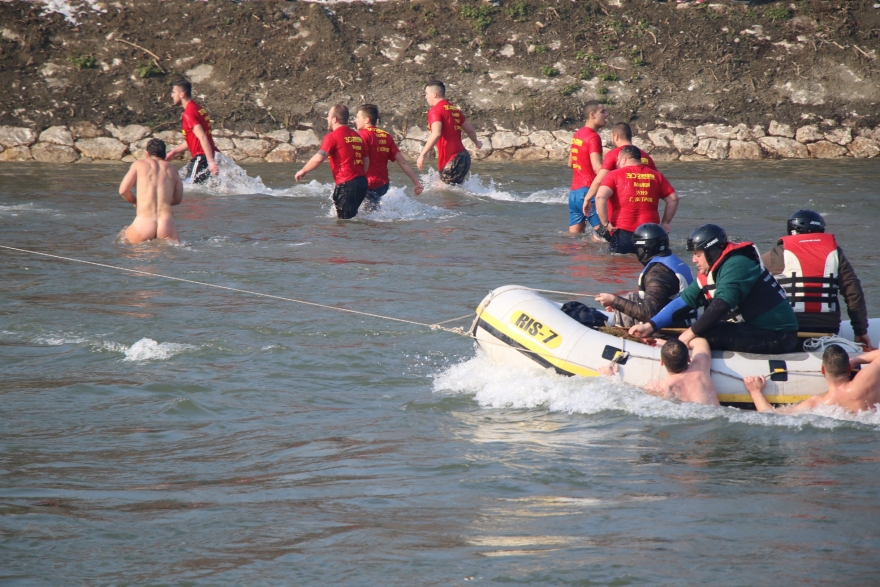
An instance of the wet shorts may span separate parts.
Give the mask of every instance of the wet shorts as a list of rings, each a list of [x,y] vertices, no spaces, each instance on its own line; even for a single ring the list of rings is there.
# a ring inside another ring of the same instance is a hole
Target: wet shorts
[[[208,164],[207,159],[204,155],[198,155],[191,160],[187,165],[185,169],[186,178],[188,178],[192,183],[199,184],[204,183],[211,176]]]
[[[443,182],[449,184],[462,184],[470,170],[471,160],[470,154],[466,150],[458,153],[449,161],[440,172],[440,177]]]
[[[584,216],[583,206],[585,197],[589,190],[589,187],[584,187],[579,189],[570,191],[569,198],[570,226],[574,226],[579,224],[588,220],[592,228],[594,228],[600,225],[599,217],[596,211],[595,198],[590,201],[588,208],[589,216]]]
[[[609,251],[613,253],[624,254],[635,254],[636,252],[632,239],[633,235],[633,232],[617,229],[612,235],[609,244]]]
[[[365,211],[372,211],[378,209],[380,203],[381,197],[387,193],[389,189],[389,184],[386,183],[371,190],[368,190],[366,196],[366,203],[364,207]]]
[[[367,179],[363,175],[341,184],[337,184],[333,192],[332,197],[337,213],[338,219],[350,219],[355,217],[361,204],[367,195]]]

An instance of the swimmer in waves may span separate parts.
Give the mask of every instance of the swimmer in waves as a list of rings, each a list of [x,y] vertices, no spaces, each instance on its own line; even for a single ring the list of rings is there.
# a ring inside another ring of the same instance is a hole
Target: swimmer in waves
[[[137,244],[151,239],[160,238],[179,243],[179,236],[175,225],[171,207],[181,203],[183,196],[183,185],[176,168],[165,161],[166,153],[166,144],[158,139],[151,139],[146,146],[147,157],[133,163],[120,185],[119,192],[122,198],[136,206],[136,217],[133,223],[124,230],[125,239],[131,244]],[[137,196],[131,190],[136,187]]]

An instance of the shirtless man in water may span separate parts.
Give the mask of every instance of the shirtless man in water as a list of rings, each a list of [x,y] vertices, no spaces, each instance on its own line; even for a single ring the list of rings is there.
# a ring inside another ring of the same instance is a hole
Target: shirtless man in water
[[[179,236],[174,222],[171,207],[182,203],[183,185],[176,168],[165,161],[166,153],[166,144],[158,139],[151,139],[146,146],[147,157],[133,163],[120,185],[119,192],[122,198],[136,206],[136,219],[124,232],[129,243],[136,244],[156,238],[162,238],[179,243]],[[131,192],[136,185],[137,197]]]
[[[705,338],[694,338],[690,344],[694,356],[688,357],[688,347],[678,339],[669,339],[661,349],[661,363],[670,375],[665,379],[648,383],[642,388],[647,393],[669,400],[720,406],[716,390],[710,374],[711,360],[711,350]],[[613,375],[617,370],[617,364],[604,367],[599,372],[604,375]]]
[[[821,371],[829,387],[829,391],[806,400],[795,405],[774,408],[763,395],[762,391],[766,382],[763,376],[745,377],[744,382],[759,412],[771,411],[783,414],[790,414],[809,411],[820,405],[838,406],[854,413],[863,410],[875,410],[880,402],[880,359],[880,350],[876,350],[851,358],[839,345],[831,344],[824,350]],[[851,368],[858,365],[865,365],[854,377],[850,381]]]

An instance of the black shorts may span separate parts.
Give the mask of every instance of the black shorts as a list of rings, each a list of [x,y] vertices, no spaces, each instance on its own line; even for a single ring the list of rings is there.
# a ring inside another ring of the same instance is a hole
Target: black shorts
[[[368,190],[366,196],[366,203],[364,207],[366,211],[372,211],[378,209],[380,203],[381,197],[387,193],[389,189],[389,184],[386,183],[371,190]]]
[[[350,219],[355,217],[361,204],[367,195],[367,179],[363,175],[341,184],[337,184],[333,192],[332,197],[337,213],[338,219]]]
[[[449,184],[462,184],[470,170],[471,160],[470,154],[466,150],[458,153],[448,162],[440,172],[440,177],[443,182]]]
[[[211,175],[208,164],[207,159],[204,155],[197,155],[186,165],[186,177],[190,179],[192,183],[199,184],[204,183]]]
[[[633,232],[617,229],[613,234],[609,242],[609,251],[613,253],[624,254],[635,254],[636,252],[632,239]]]

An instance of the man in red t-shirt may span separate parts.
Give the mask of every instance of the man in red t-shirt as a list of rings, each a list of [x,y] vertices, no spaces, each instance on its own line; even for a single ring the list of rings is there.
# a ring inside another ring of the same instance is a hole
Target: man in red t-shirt
[[[670,223],[674,216],[678,205],[678,197],[670,183],[656,170],[642,163],[642,151],[631,144],[621,148],[618,155],[617,168],[606,175],[597,192],[597,212],[601,223],[596,232],[610,242],[609,248],[612,253],[636,253],[632,240],[632,233],[639,226],[645,223],[659,223],[668,232]],[[662,222],[659,216],[659,202],[662,198],[666,202]]]
[[[191,96],[192,90],[191,83],[185,79],[179,79],[172,88],[172,99],[175,106],[185,106],[182,118],[182,130],[185,142],[171,150],[165,158],[168,162],[189,148],[192,158],[186,169],[186,174],[194,184],[206,182],[210,174],[218,175],[219,169],[214,157],[217,151],[212,138],[210,122],[207,117],[207,111],[192,100]]]
[[[325,136],[318,152],[296,173],[295,178],[297,182],[328,158],[336,186],[333,192],[332,197],[339,219],[350,219],[355,217],[367,193],[367,183],[365,167],[368,163],[363,140],[359,134],[347,126],[349,121],[349,109],[344,104],[336,104],[329,111],[327,119],[329,133]]]
[[[425,159],[436,144],[438,156],[438,168],[441,180],[448,184],[462,184],[470,169],[471,159],[462,142],[461,134],[463,130],[478,149],[482,149],[482,142],[478,140],[475,130],[465,119],[460,110],[445,99],[445,85],[439,81],[431,81],[426,85],[425,92],[426,101],[431,108],[428,113],[428,124],[431,134],[417,161],[418,169],[423,169]]]
[[[568,165],[574,171],[569,196],[569,209],[570,213],[569,232],[575,234],[585,232],[585,224],[588,219],[594,230],[598,225],[598,218],[595,213],[595,202],[585,199],[594,178],[601,168],[602,146],[601,139],[596,131],[605,126],[608,114],[606,108],[595,99],[585,103],[585,125],[574,134],[571,143],[571,150]]]
[[[385,195],[389,188],[388,161],[395,161],[401,169],[413,182],[415,196],[420,195],[424,189],[421,183],[398,148],[392,136],[375,125],[379,117],[378,106],[371,104],[365,104],[359,107],[355,120],[355,126],[364,142],[366,155],[369,161],[367,172],[368,190],[366,198],[368,202],[364,209],[373,210],[378,207],[381,197]]]

